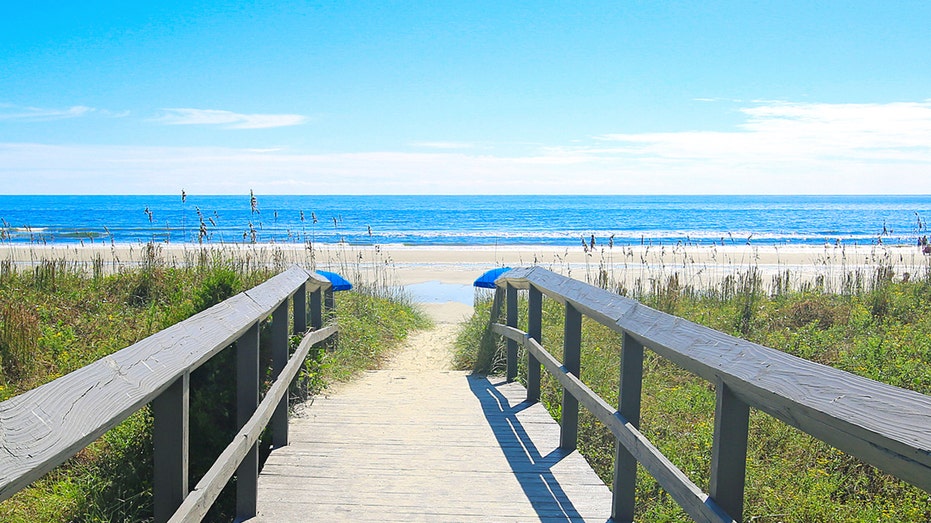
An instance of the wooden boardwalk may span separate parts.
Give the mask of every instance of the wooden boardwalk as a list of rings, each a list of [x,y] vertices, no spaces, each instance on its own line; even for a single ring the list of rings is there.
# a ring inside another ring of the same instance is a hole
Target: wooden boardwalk
[[[371,372],[332,395],[315,398],[302,417],[292,420],[289,446],[273,451],[259,479],[258,514],[254,521],[283,522],[342,521],[389,521],[606,522],[611,512],[611,493],[577,452],[566,454],[558,449],[559,428],[541,405],[522,403],[525,393],[521,385],[449,371],[414,372],[391,369]]]

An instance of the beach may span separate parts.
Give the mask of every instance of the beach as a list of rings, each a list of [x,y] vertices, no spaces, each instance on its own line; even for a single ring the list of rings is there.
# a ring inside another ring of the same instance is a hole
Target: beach
[[[805,281],[821,277],[824,281],[838,280],[855,271],[865,275],[886,266],[900,279],[929,268],[929,258],[917,246],[787,245],[653,245],[576,247],[530,246],[428,246],[317,244],[311,248],[303,244],[108,244],[99,242],[95,244],[10,244],[0,245],[0,260],[21,268],[47,261],[62,261],[91,270],[95,263],[102,271],[110,271],[121,266],[141,266],[152,261],[170,266],[190,264],[213,259],[236,259],[250,263],[285,267],[295,264],[326,270],[340,271],[362,283],[373,278],[388,278],[391,283],[406,286],[429,284],[468,286],[485,271],[499,267],[519,267],[536,265],[584,281],[596,281],[600,274],[628,287],[639,281],[662,279],[677,275],[681,283],[701,287],[717,284],[729,275],[752,269],[757,271],[764,283],[788,271],[790,278]]]

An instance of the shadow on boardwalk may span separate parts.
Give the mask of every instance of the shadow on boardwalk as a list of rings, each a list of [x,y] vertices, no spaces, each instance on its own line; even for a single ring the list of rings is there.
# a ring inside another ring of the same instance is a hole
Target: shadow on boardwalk
[[[579,512],[557,478],[554,468],[570,455],[558,447],[559,429],[542,406],[524,401],[512,404],[508,397],[498,389],[507,383],[501,377],[494,383],[485,377],[475,375],[468,378],[471,391],[479,401],[485,417],[525,495],[541,520],[549,522],[581,522],[587,520]],[[519,414],[534,405],[546,416],[546,420],[532,419],[519,419]],[[552,428],[545,437],[540,437],[540,425],[548,425]],[[531,438],[523,423],[533,423],[535,437]]]

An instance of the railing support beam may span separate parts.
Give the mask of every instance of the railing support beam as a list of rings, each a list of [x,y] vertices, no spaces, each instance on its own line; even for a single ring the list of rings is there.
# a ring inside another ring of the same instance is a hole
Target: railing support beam
[[[712,451],[711,473],[709,495],[722,509],[736,521],[742,521],[743,502],[746,471],[746,461],[749,424],[749,406],[734,395],[733,391],[726,384],[719,380],[716,386],[716,400],[714,437]]]
[[[639,428],[640,411],[642,394],[643,348],[641,344],[627,333],[623,334],[619,386],[619,413],[636,428]],[[637,460],[621,443],[616,442],[614,476],[613,480],[612,521],[619,523],[634,522]]]
[[[516,328],[518,323],[518,289],[510,284],[506,288],[506,299],[507,303],[506,312],[506,325]],[[518,347],[516,342],[509,339],[507,342],[507,359],[506,378],[508,382],[512,382],[517,376],[517,372],[518,364],[517,360],[518,356]]]
[[[272,378],[277,380],[289,359],[288,348],[288,303],[286,299],[274,312],[272,318]],[[271,420],[272,444],[274,448],[280,448],[288,445],[288,417],[289,395],[287,390],[279,403]]]
[[[318,289],[310,293],[310,315],[311,327],[316,330],[322,328],[323,324],[322,291]]]
[[[293,333],[297,334],[304,333],[307,329],[307,308],[306,304],[307,300],[306,282],[297,289],[293,295],[292,301],[293,315]]]
[[[155,522],[160,523],[168,521],[183,501],[189,490],[189,396],[190,375],[187,371],[151,403],[154,421],[153,432],[154,475],[153,490]]]
[[[528,335],[542,345],[542,293],[536,288],[532,286],[529,288],[528,307]],[[538,402],[540,395],[541,373],[541,363],[527,350],[527,402]]]
[[[569,373],[579,377],[580,373],[581,341],[582,316],[580,312],[567,302],[565,308],[563,359],[563,365]],[[562,412],[561,416],[560,447],[564,452],[571,452],[577,448],[579,402],[568,389],[563,388]]]
[[[242,428],[249,420],[259,404],[259,323],[255,323],[236,343],[237,358],[237,429]],[[236,515],[238,520],[248,519],[255,516],[257,507],[258,445],[256,442],[237,469],[236,476]]]

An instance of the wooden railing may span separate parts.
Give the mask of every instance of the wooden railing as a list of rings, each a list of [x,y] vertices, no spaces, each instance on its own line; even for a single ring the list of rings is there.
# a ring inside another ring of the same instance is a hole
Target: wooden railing
[[[136,411],[151,403],[154,420],[154,512],[156,521],[200,521],[235,472],[237,519],[255,516],[258,467],[258,438],[266,425],[270,425],[274,447],[287,445],[288,423],[288,389],[311,346],[337,333],[337,326],[322,327],[324,294],[329,295],[330,281],[295,266],[250,290],[246,291],[94,363],[0,404],[0,502],[55,468]],[[240,430],[192,492],[188,489],[189,436],[189,384],[191,372],[229,345],[236,344],[237,422]],[[259,325],[271,315],[272,374],[276,379],[260,404]],[[309,317],[313,331],[306,335],[292,357],[288,357],[289,300],[293,310],[293,333],[304,333],[307,329],[307,293],[310,297]]]
[[[887,385],[743,340],[646,307],[636,301],[539,268],[509,270],[497,280],[496,301],[507,300],[506,325],[493,324],[494,331],[507,338],[507,378],[514,379],[517,373],[518,344],[527,350],[527,400],[539,400],[541,363],[563,386],[561,448],[570,451],[576,448],[579,402],[611,430],[617,440],[611,521],[633,521],[637,462],[641,464],[693,519],[704,522],[742,521],[749,415],[753,407],[931,493],[931,396]],[[715,385],[716,400],[709,494],[704,493],[639,431],[643,353],[645,347]],[[610,405],[580,381],[581,318],[583,314],[623,335],[620,363],[619,407]],[[565,305],[563,363],[543,349],[541,337],[542,294]],[[528,333],[518,330],[518,289],[529,290]]]

